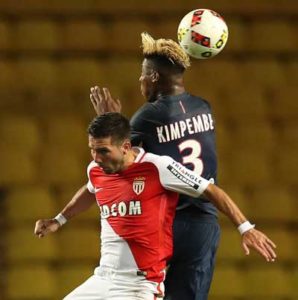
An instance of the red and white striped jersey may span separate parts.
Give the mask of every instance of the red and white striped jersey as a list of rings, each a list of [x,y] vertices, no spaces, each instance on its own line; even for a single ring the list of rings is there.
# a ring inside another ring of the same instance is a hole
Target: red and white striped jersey
[[[164,280],[164,270],[167,262],[172,254],[172,226],[179,193],[183,193],[197,198],[210,183],[167,156],[160,156],[149,153],[145,153],[143,149],[139,148],[140,152],[133,164],[123,171],[116,174],[106,174],[93,160],[88,167],[88,188],[91,193],[95,193],[97,202],[101,212],[101,256],[100,265],[121,271],[130,271],[139,270],[146,274],[146,278],[151,281],[160,282]]]

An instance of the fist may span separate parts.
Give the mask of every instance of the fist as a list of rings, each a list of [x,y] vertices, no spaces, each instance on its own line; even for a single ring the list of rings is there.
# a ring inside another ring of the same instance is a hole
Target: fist
[[[60,225],[55,219],[41,219],[43,220],[38,220],[35,225],[34,234],[41,238],[48,234],[48,233],[55,232],[59,229]]]

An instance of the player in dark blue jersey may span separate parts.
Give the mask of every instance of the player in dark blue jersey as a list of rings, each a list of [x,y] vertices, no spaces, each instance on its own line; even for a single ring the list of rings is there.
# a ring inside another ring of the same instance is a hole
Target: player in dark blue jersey
[[[191,95],[186,92],[183,92],[176,95],[171,95],[159,96],[155,102],[146,104],[137,111],[131,119],[132,130],[132,141],[136,144],[142,143],[143,147],[149,151],[161,155],[165,154],[169,155],[205,178],[216,181],[217,162],[215,141],[214,122],[210,106],[205,100]],[[217,214],[216,210],[212,204],[208,201],[195,202],[195,210],[199,207],[199,211],[211,218]],[[190,198],[183,198],[180,204],[180,210],[189,206],[193,206],[194,201]],[[147,65],[147,61],[155,60],[153,59],[145,59]]]
[[[146,104],[137,111],[131,120],[132,130],[132,140],[136,143],[142,142],[143,147],[147,150],[159,154],[166,154],[171,156],[207,179],[216,181],[217,165],[214,124],[210,106],[205,100],[188,94],[185,90],[183,82],[183,72],[189,65],[189,58],[173,43],[158,47],[158,43],[148,36],[143,34],[143,48],[144,58],[140,80],[142,93],[150,102]],[[204,200],[198,202],[187,196],[181,196],[174,224],[174,254],[167,273],[165,285],[166,295],[165,299],[207,300],[213,273],[215,261],[215,256],[220,236],[220,230],[217,220],[215,207],[209,202]]]
[[[145,149],[160,155],[165,154],[169,155],[205,178],[216,182],[217,165],[215,141],[214,123],[209,104],[201,98],[183,92],[176,95],[166,96],[159,96],[155,102],[146,104],[136,112],[131,120],[132,130],[132,139],[137,145],[140,141]],[[207,299],[213,273],[215,261],[215,256],[220,236],[220,231],[217,219],[217,212],[213,204],[206,200],[198,201],[188,196],[181,195],[174,223],[174,255],[169,267],[165,283],[166,299],[184,299],[188,300],[195,299],[203,300]],[[150,63],[155,62],[154,58],[147,58],[145,62],[145,70]]]
[[[134,115],[131,120],[132,132],[132,141],[134,145],[141,145],[147,151],[162,155],[169,155],[206,179],[216,182],[217,170],[217,159],[216,154],[214,121],[209,103],[201,98],[191,95],[185,91],[183,80],[184,71],[190,66],[189,58],[176,42],[169,40],[155,40],[147,34],[142,34],[143,51],[144,59],[142,65],[142,71],[140,79],[142,95],[149,101],[141,107]],[[220,236],[220,230],[217,219],[217,213],[215,207],[208,200],[196,201],[188,196],[180,196],[174,224],[174,253],[169,266],[165,282],[166,300],[207,300],[215,263],[215,256]],[[108,89],[104,88],[103,93],[96,87],[91,89],[90,98],[98,115],[106,111],[121,111],[120,102],[113,100]]]

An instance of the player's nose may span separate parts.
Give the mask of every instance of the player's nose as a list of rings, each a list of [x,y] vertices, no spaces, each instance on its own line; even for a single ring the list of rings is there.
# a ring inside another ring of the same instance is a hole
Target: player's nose
[[[96,163],[101,164],[102,163],[102,159],[100,157],[96,156],[94,160],[95,160]]]
[[[93,153],[92,157],[93,155],[93,160],[97,163],[99,164],[102,163],[102,159],[100,154],[99,156],[99,154],[95,152],[96,153]]]

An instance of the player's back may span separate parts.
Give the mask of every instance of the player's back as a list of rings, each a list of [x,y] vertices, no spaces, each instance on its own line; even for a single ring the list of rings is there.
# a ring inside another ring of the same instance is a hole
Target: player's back
[[[215,140],[214,121],[210,107],[208,102],[199,97],[193,96],[185,92],[176,96],[169,96],[163,97],[152,103],[147,103],[139,109],[131,119],[132,131],[132,141],[134,145],[142,143],[142,147],[147,151],[162,155],[168,155],[193,170],[199,175],[207,179],[213,178],[216,182],[217,168],[217,162]],[[180,196],[180,208],[193,203],[204,213],[215,215],[216,211],[215,207],[209,202],[203,199],[199,201],[186,196]]]

